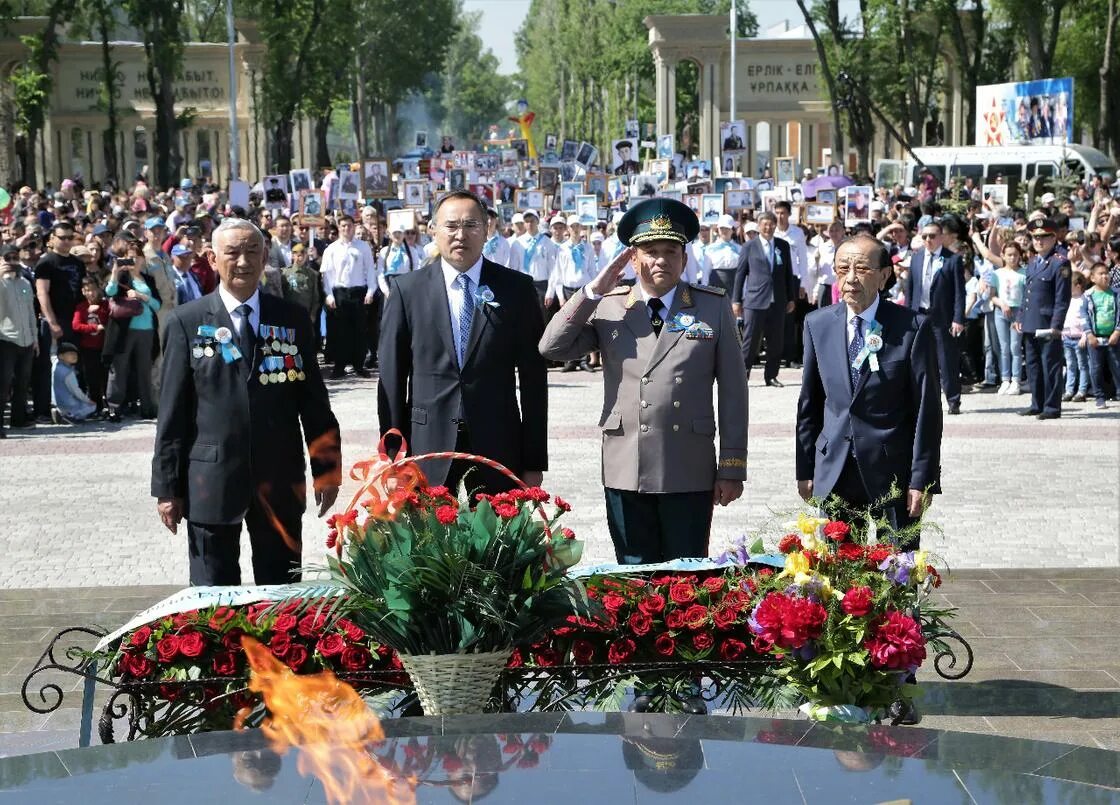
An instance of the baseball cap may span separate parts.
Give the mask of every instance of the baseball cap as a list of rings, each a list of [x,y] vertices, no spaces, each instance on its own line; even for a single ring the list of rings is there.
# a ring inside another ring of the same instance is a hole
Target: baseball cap
[[[514,213],[510,220],[512,224],[524,223],[524,218],[522,213]]]
[[[1056,200],[1055,194],[1051,192],[1048,192],[1043,194],[1040,198],[1040,203],[1044,205],[1053,204]]]
[[[78,245],[80,246],[75,246],[69,251],[70,256],[81,259],[92,254],[92,252],[85,245]]]
[[[10,254],[18,254],[19,248],[13,244],[5,244],[2,246],[0,246],[0,257],[6,256]]]
[[[591,242],[602,242],[604,239],[602,233],[597,230],[591,234],[590,239]]]
[[[558,214],[553,217],[549,223],[549,227],[558,225],[556,224],[567,226],[567,222],[566,218],[562,215]]]
[[[717,223],[717,227],[722,228],[735,229],[735,221],[733,217],[727,214],[723,214],[719,216]]]
[[[78,350],[76,346],[69,342],[63,341],[58,344],[57,350],[57,354],[73,353],[77,354]]]
[[[531,216],[539,220],[541,218],[536,211],[532,209],[527,209],[522,213],[523,221]]]
[[[568,226],[577,225],[581,225],[581,221],[579,216],[575,214],[567,216],[566,223]]]
[[[111,232],[110,228],[104,224],[97,224],[94,228],[92,232],[93,236],[109,233]]]
[[[180,183],[180,189],[193,189],[193,181],[189,178],[183,178]]]
[[[885,205],[880,201],[876,200],[871,202],[870,207],[870,212],[885,212]]]
[[[759,230],[757,223],[753,221],[748,221],[744,226],[744,232],[758,232]]]
[[[150,230],[159,227],[166,227],[165,221],[162,217],[156,216],[147,219],[144,225],[147,230]]]
[[[180,244],[173,247],[171,251],[171,256],[175,257],[193,254],[191,247]]]

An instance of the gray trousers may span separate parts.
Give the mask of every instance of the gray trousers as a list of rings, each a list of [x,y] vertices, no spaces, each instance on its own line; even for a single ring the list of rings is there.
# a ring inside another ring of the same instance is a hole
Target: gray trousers
[[[113,357],[109,373],[106,398],[110,408],[115,409],[121,406],[125,401],[130,373],[134,375],[142,412],[153,412],[155,408],[151,375],[153,330],[143,330],[129,329],[124,335],[118,351]]]

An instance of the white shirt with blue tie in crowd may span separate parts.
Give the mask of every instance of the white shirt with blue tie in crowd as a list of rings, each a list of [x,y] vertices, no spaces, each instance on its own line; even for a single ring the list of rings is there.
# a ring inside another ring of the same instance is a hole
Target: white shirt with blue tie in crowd
[[[477,304],[474,296],[479,291],[482,262],[481,256],[471,268],[464,272],[459,271],[444,260],[440,261],[447,293],[452,333],[455,338],[456,356],[460,367],[463,366],[474,310]]]

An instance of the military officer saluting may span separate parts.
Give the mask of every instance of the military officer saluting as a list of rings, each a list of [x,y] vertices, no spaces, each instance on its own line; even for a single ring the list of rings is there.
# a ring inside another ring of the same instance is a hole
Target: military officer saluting
[[[603,356],[605,401],[599,422],[603,432],[602,465],[608,524],[619,564],[640,564],[707,556],[713,504],[728,505],[742,495],[747,453],[747,385],[736,324],[723,290],[681,282],[688,244],[696,238],[700,222],[690,207],[671,199],[653,198],[632,206],[618,226],[619,240],[628,247],[564,306],[548,325],[539,345],[544,358],[565,361],[599,349]],[[628,262],[639,279],[634,288],[618,285]],[[717,427],[711,388],[717,381],[719,394],[718,457],[714,443]]]
[[[1035,415],[1040,420],[1060,418],[1061,412],[1063,353],[1061,334],[1071,297],[1071,266],[1068,258],[1058,247],[1055,224],[1050,218],[1032,220],[1028,228],[1037,255],[1027,265],[1023,305],[1017,309],[1016,329],[1022,334],[1031,399],[1030,407],[1021,411],[1020,415]]]

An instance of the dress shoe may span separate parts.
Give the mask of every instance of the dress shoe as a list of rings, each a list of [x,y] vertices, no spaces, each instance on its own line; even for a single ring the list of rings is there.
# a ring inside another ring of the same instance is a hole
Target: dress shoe
[[[578,364],[570,361],[563,364],[560,372],[567,373],[572,372],[578,370]]]
[[[705,701],[699,696],[687,696],[680,700],[681,707],[684,712],[691,715],[707,715],[708,712]]]
[[[371,373],[367,369],[363,368],[355,368],[354,374],[362,378],[367,378],[371,377]]]
[[[588,372],[590,373],[595,371],[595,370],[586,359],[579,362],[579,369],[582,371]]]
[[[1048,420],[1057,419],[1061,416],[1060,412],[1047,412],[1043,411],[1037,415],[1037,419],[1042,420]]]
[[[891,724],[898,725],[915,726],[921,722],[922,716],[913,702],[900,701],[892,704],[890,708]]]
[[[781,381],[776,378],[764,380],[767,387],[768,386],[780,388],[784,387],[784,385]]]
[[[1038,410],[1034,409],[1027,408],[1029,409],[1023,409],[1017,412],[1019,416],[1037,416],[1042,412]]]
[[[0,439],[6,439],[7,437],[6,431],[4,429],[0,429]]]
[[[1078,393],[1073,396],[1071,401],[1077,403],[1081,403],[1086,402],[1086,395],[1082,393]]]
[[[948,414],[953,415],[961,415],[960,403],[954,404],[949,404],[948,409]]]
[[[1070,402],[1073,398],[1073,394],[1070,392],[1066,392],[1068,393],[1063,394],[1062,398],[1061,398],[1063,402]]]
[[[629,708],[630,712],[646,713],[651,710],[653,703],[653,698],[651,694],[638,694],[634,699]]]
[[[336,367],[332,371],[330,375],[330,379],[343,379],[346,375],[345,369]]]
[[[122,417],[118,410],[112,409],[109,413],[107,420],[112,423],[118,424],[122,422]]]

